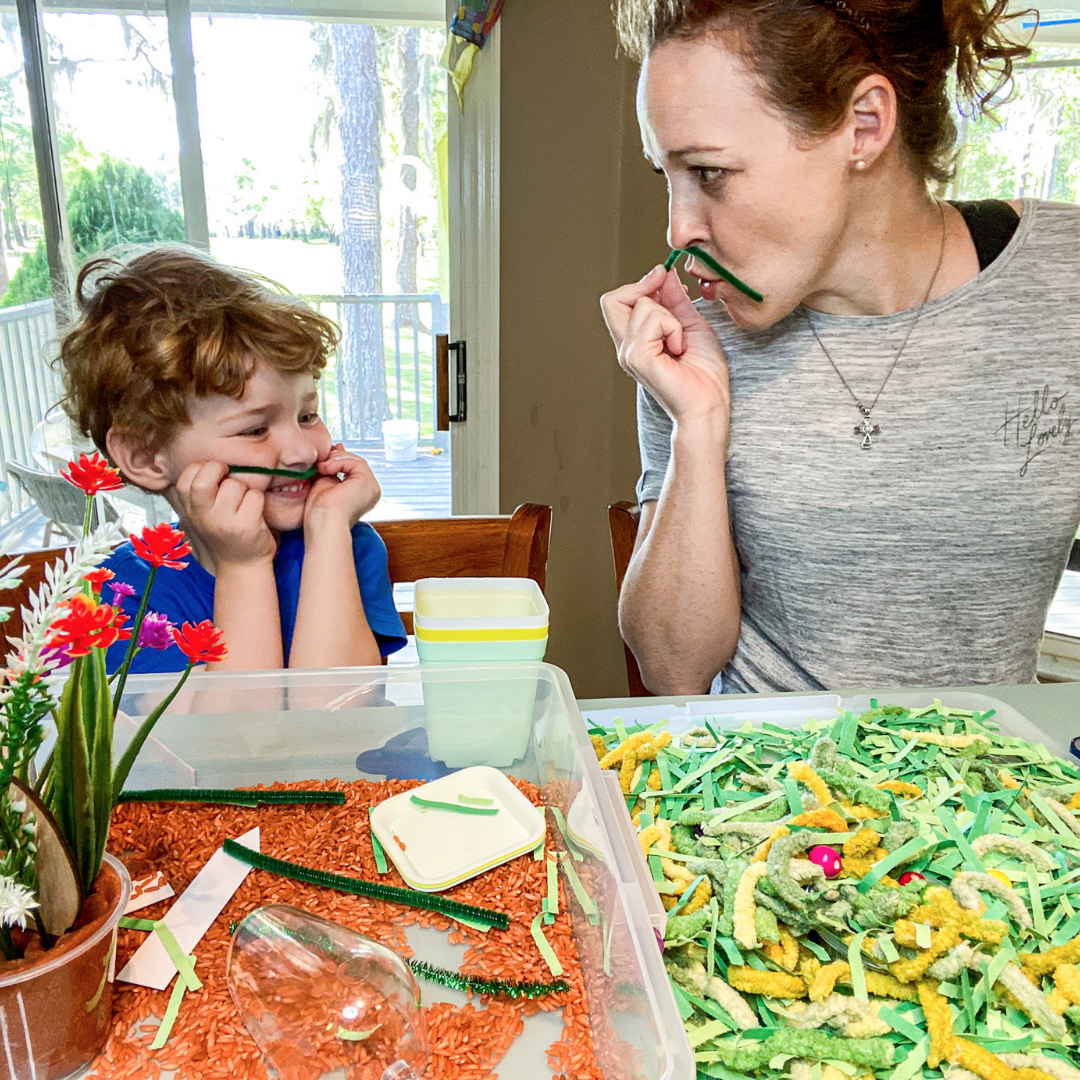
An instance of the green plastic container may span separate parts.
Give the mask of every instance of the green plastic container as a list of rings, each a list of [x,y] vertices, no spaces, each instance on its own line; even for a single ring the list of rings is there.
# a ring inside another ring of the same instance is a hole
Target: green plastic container
[[[414,626],[418,654],[423,666],[462,663],[491,665],[487,674],[469,683],[423,678],[430,757],[454,768],[476,763],[505,769],[526,755],[537,687],[526,680],[501,678],[499,665],[543,660],[548,638],[548,605],[537,583],[529,578],[429,578],[415,583]]]

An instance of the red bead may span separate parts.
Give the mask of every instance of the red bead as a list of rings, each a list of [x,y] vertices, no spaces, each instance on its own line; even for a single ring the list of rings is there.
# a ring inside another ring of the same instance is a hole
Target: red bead
[[[913,871],[909,871],[900,875],[897,882],[902,886],[904,886],[915,880],[922,881],[926,880],[924,876],[917,872]]]
[[[819,845],[811,849],[808,854],[809,860],[821,867],[827,878],[835,878],[841,874],[843,866],[841,857],[834,848],[824,845]]]

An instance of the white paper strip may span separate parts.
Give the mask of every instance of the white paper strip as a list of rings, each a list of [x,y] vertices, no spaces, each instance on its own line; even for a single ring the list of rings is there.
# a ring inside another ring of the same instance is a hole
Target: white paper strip
[[[191,954],[202,937],[252,868],[218,850],[163,918],[185,954]],[[135,983],[163,991],[175,975],[176,969],[157,935],[152,933],[116,977],[120,980]],[[259,831],[258,827],[235,839],[237,843],[259,851]]]
[[[174,891],[160,871],[133,882],[132,896],[124,910],[124,915],[129,915],[134,912],[175,895]]]

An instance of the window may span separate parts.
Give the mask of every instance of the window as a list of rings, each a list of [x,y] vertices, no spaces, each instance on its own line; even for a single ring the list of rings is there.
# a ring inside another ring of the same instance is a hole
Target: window
[[[36,106],[52,125],[63,197],[65,239],[76,266],[94,254],[154,240],[205,243],[220,261],[258,272],[307,299],[342,326],[341,348],[322,380],[322,412],[333,436],[367,456],[383,486],[384,500],[374,516],[450,513],[449,437],[435,431],[435,336],[447,333],[449,300],[446,213],[446,76],[439,63],[446,37],[443,0],[354,0],[346,7],[316,0],[301,8],[271,0],[235,0],[189,12],[187,0],[104,6],[90,0],[39,0],[47,101]],[[7,15],[1,49],[0,118],[10,132],[11,199],[0,199],[10,242],[4,298],[24,339],[39,304],[48,325],[40,341],[55,335],[47,250],[56,232],[40,211],[20,203],[37,191],[29,108],[25,101],[17,18]],[[33,368],[44,384],[39,399],[0,404],[0,430],[27,428],[19,445],[4,443],[5,459],[53,469],[40,450],[53,432],[44,415],[60,391],[35,345],[14,360],[12,379]],[[411,422],[420,447],[415,461],[389,460],[408,456],[409,433],[394,432],[391,453],[383,453],[386,420]],[[0,525],[26,503],[5,511],[0,500]]]
[[[340,355],[324,378],[324,415],[336,438],[368,450],[382,443],[384,419],[415,420],[423,444],[434,445],[433,369],[435,356],[434,334],[445,333],[447,296],[445,238],[441,223],[438,147],[446,132],[445,76],[439,64],[445,34],[429,28],[216,14],[191,18],[199,100],[216,104],[199,112],[212,253],[224,262],[253,269],[304,295],[342,327]]]
[[[88,13],[47,8],[42,12],[48,68],[60,148],[68,227],[76,267],[92,254],[129,244],[184,239],[175,112],[167,27],[164,15]]]

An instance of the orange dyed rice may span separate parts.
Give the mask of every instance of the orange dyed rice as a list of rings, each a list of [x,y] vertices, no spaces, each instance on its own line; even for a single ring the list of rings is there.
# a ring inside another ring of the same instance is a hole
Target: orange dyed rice
[[[547,891],[546,860],[534,861],[530,853],[446,891],[449,898],[510,913],[509,929],[480,932],[435,913],[336,892],[253,869],[195,949],[202,990],[185,996],[169,1042],[159,1051],[148,1050],[157,1025],[145,1021],[164,1014],[169,994],[123,982],[114,984],[114,1026],[96,1069],[102,1080],[158,1080],[162,1068],[176,1071],[177,1080],[262,1080],[268,1076],[262,1055],[244,1027],[227,989],[225,963],[230,940],[229,925],[265,903],[287,903],[346,925],[407,957],[412,955],[402,926],[415,923],[448,931],[449,941],[469,943],[460,971],[483,978],[547,981],[553,979],[528,929]],[[333,781],[270,785],[274,789],[321,787],[346,793],[345,805],[264,806],[255,808],[192,804],[124,803],[115,809],[108,848],[122,858],[134,878],[159,870],[179,895],[227,837],[235,837],[258,825],[264,854],[329,871],[405,886],[393,865],[385,876],[377,873],[368,824],[368,807],[418,785],[418,781]],[[634,1074],[637,1063],[631,1046],[593,1044],[589,997],[600,1029],[612,1030],[606,1021],[613,989],[603,971],[603,930],[577,919],[578,939],[574,937],[563,882],[559,880],[559,916],[543,929],[565,970],[571,992],[534,1000],[475,999],[461,1008],[443,1002],[424,1007],[431,1056],[425,1077],[434,1080],[496,1080],[495,1067],[523,1028],[523,1018],[539,1011],[562,1009],[563,1035],[546,1052],[555,1075],[578,1080],[620,1080]],[[117,971],[147,937],[143,932],[121,929],[118,941]],[[543,802],[536,786],[516,779],[514,784],[538,806]],[[173,899],[138,912],[141,918],[162,918]],[[369,1069],[358,1063],[345,1069],[349,1080],[367,1080]],[[339,1047],[335,1058],[313,1062],[328,1072],[343,1065]],[[563,845],[548,823],[547,852],[555,852]],[[588,863],[575,866],[589,890]]]

